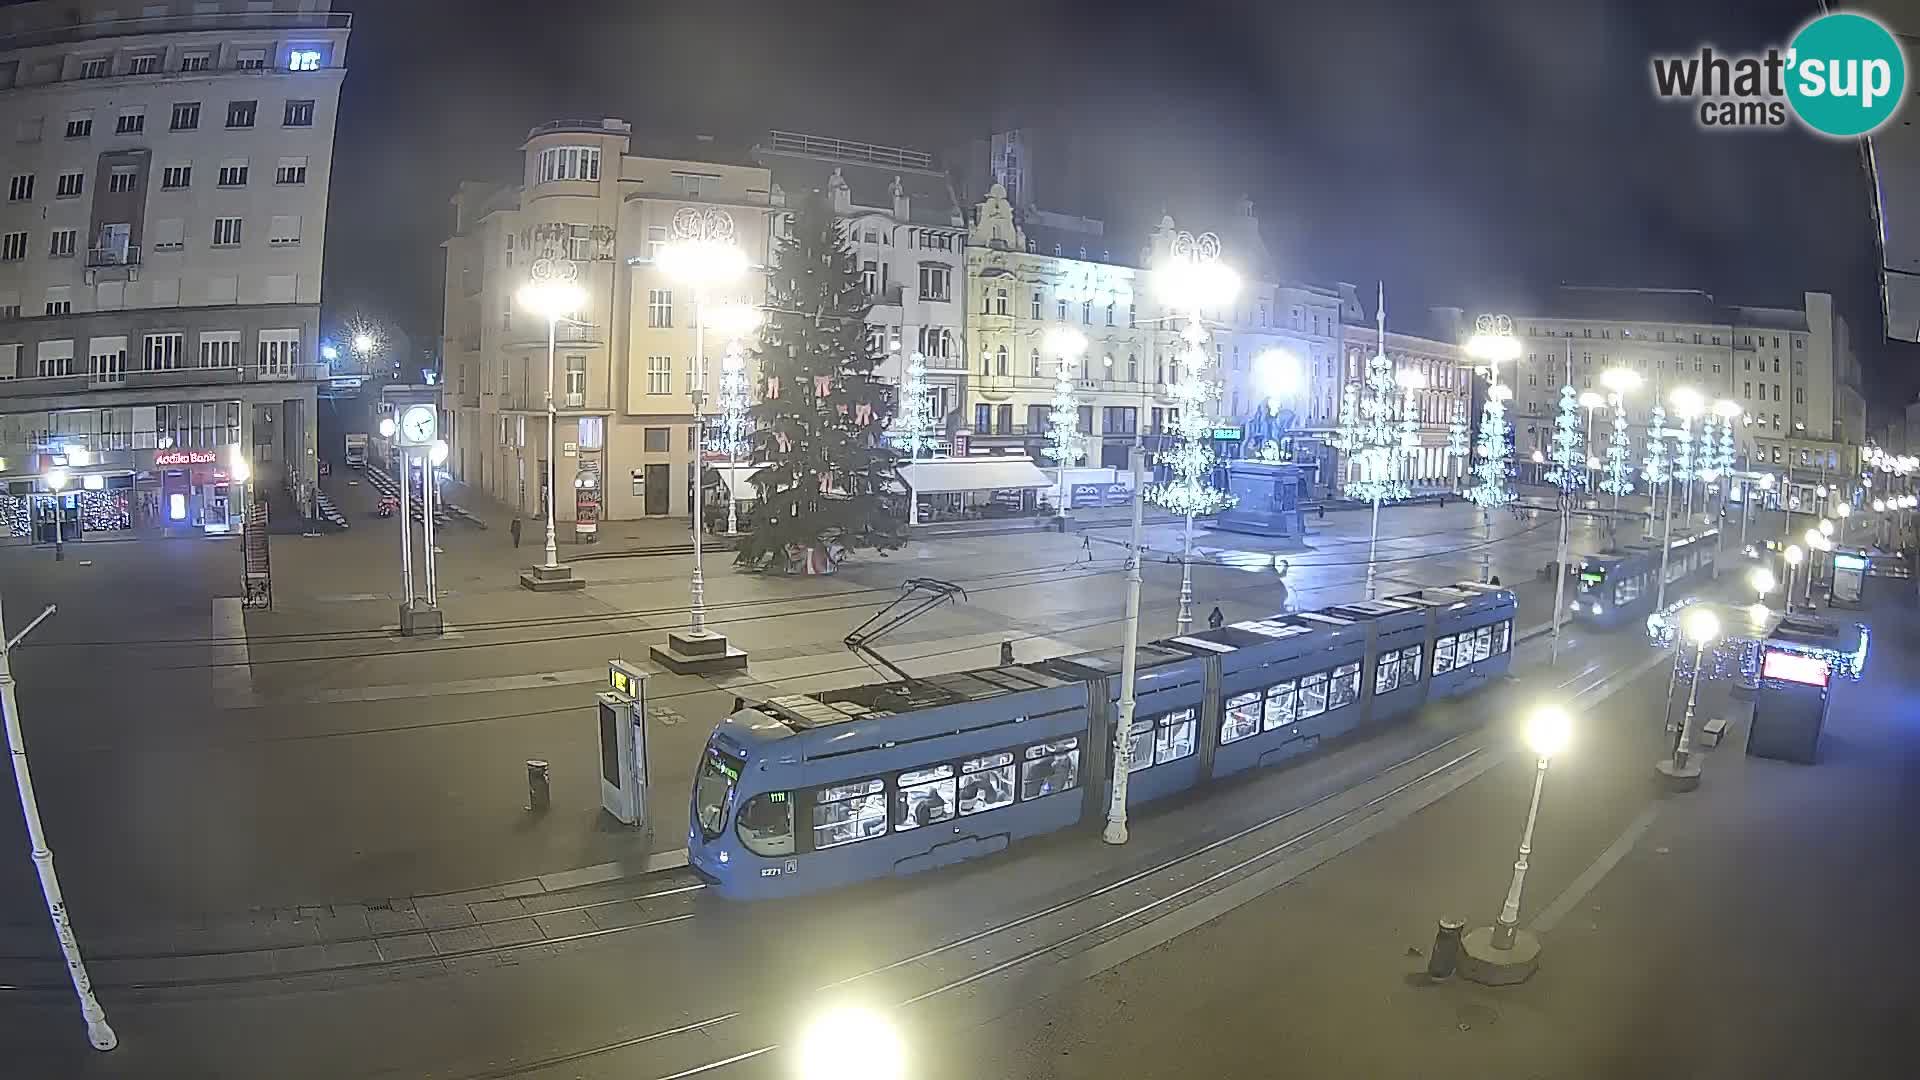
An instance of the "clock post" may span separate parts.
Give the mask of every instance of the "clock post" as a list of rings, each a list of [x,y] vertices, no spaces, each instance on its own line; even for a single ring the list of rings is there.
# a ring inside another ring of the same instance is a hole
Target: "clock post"
[[[393,431],[400,456],[402,561],[405,596],[399,610],[399,629],[403,636],[438,635],[444,631],[443,615],[437,604],[432,536],[434,454],[445,454],[445,444],[437,439],[438,408],[433,404],[417,402],[402,407]],[[423,525],[425,542],[422,563],[426,595],[422,597],[415,594],[412,571],[411,479],[416,455],[422,468]]]

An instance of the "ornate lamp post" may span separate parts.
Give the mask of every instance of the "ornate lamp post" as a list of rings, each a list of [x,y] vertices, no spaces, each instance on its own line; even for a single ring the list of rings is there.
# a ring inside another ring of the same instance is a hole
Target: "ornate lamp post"
[[[1215,233],[1193,234],[1181,231],[1173,238],[1169,260],[1157,269],[1157,287],[1183,315],[1182,346],[1178,359],[1179,377],[1171,392],[1180,407],[1175,429],[1179,444],[1159,457],[1172,471],[1172,480],[1153,489],[1151,496],[1157,504],[1186,518],[1182,555],[1182,584],[1177,627],[1184,634],[1192,624],[1193,595],[1191,549],[1195,516],[1216,513],[1233,505],[1233,498],[1209,484],[1215,460],[1209,444],[1213,425],[1205,407],[1218,388],[1205,374],[1210,357],[1205,346],[1209,337],[1201,313],[1204,306],[1229,303],[1239,287],[1238,275],[1219,261],[1221,244]]]
[[[1536,970],[1541,944],[1532,933],[1518,929],[1522,893],[1529,862],[1545,778],[1553,757],[1564,750],[1571,737],[1572,721],[1566,710],[1554,704],[1538,708],[1526,721],[1525,738],[1536,759],[1531,798],[1509,888],[1498,918],[1491,927],[1479,927],[1462,937],[1463,961],[1460,972],[1474,981],[1494,986],[1522,982]]]
[[[1705,649],[1720,633],[1720,622],[1713,612],[1703,607],[1696,607],[1683,616],[1681,628],[1686,639],[1695,645],[1696,657],[1687,701],[1671,756],[1656,764],[1656,770],[1673,790],[1681,791],[1690,790],[1698,786],[1701,770],[1699,765],[1691,760],[1691,731],[1696,708],[1700,671],[1704,664]],[[1685,646],[1676,642],[1676,665],[1678,660],[1678,650]]]
[[[1663,527],[1660,579],[1657,586],[1655,610],[1664,610],[1668,567],[1671,551],[1671,527],[1674,496],[1671,483],[1676,479],[1686,483],[1688,488],[1687,505],[1690,514],[1692,469],[1691,454],[1691,437],[1688,426],[1693,417],[1699,415],[1704,406],[1704,400],[1698,392],[1688,387],[1679,387],[1669,396],[1677,414],[1682,420],[1682,426],[1676,434],[1676,446],[1673,470],[1669,479]]]
[[[1062,326],[1047,332],[1044,341],[1045,349],[1057,358],[1055,383],[1049,418],[1049,444],[1043,452],[1056,463],[1056,507],[1064,514],[1070,493],[1064,479],[1065,469],[1078,465],[1085,452],[1085,437],[1078,427],[1078,402],[1074,392],[1074,381],[1087,344],[1084,334],[1074,328]]]
[[[545,562],[540,569],[546,571],[545,580],[571,579],[571,571],[561,567],[558,560],[556,535],[557,475],[556,445],[557,411],[554,393],[557,324],[566,320],[585,303],[586,294],[577,283],[580,268],[569,259],[548,257],[536,260],[531,267],[529,281],[518,293],[519,303],[544,319],[548,325],[545,406],[547,417],[547,486]]]
[[[1551,467],[1545,478],[1557,488],[1560,517],[1555,573],[1555,597],[1552,623],[1553,627],[1550,664],[1557,665],[1561,623],[1565,613],[1565,585],[1572,509],[1578,492],[1583,490],[1589,477],[1586,467],[1583,436],[1578,412],[1581,403],[1571,384],[1572,370],[1571,342],[1567,354],[1567,380],[1563,385],[1551,443]]]
[[[1366,583],[1368,600],[1377,597],[1377,568],[1376,555],[1380,505],[1406,498],[1409,490],[1399,474],[1399,459],[1405,456],[1405,436],[1399,419],[1415,387],[1411,371],[1405,384],[1397,376],[1384,347],[1384,291],[1382,286],[1376,317],[1378,339],[1375,353],[1369,361],[1364,385],[1361,391],[1357,424],[1351,437],[1361,476],[1347,485],[1346,495],[1371,503],[1371,525]]]
[[[704,447],[704,410],[706,401],[705,324],[701,309],[706,289],[735,280],[747,270],[747,257],[735,244],[735,226],[731,215],[722,208],[684,206],[675,212],[671,226],[672,240],[661,249],[658,258],[662,270],[669,276],[691,286],[695,339],[691,398],[695,428],[692,495],[693,559],[688,636],[696,640],[710,637],[705,618],[703,561]]]
[[[1604,371],[1601,378],[1608,391],[1608,398],[1613,410],[1612,428],[1605,456],[1605,474],[1599,485],[1601,490],[1614,496],[1613,507],[1617,516],[1622,496],[1632,494],[1633,489],[1630,440],[1624,402],[1625,394],[1641,385],[1641,376],[1623,367]]]

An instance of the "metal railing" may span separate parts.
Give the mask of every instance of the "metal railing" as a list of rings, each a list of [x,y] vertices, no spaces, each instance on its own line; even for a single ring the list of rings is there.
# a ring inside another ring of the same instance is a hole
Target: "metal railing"
[[[137,246],[126,247],[88,248],[87,267],[92,268],[123,266],[137,266],[141,264],[141,249]]]
[[[213,29],[228,31],[264,30],[271,31],[308,29],[351,30],[352,14],[328,12],[220,12],[112,19],[31,29],[0,35],[0,52],[42,46],[125,36]]]
[[[777,152],[829,158],[849,162],[918,169],[930,169],[933,161],[929,153],[908,149],[776,130],[769,133],[771,149]]]
[[[530,129],[527,138],[531,139],[540,135],[559,132],[607,133],[631,133],[631,124],[621,122],[613,126],[608,126],[605,119],[556,119],[539,124]]]

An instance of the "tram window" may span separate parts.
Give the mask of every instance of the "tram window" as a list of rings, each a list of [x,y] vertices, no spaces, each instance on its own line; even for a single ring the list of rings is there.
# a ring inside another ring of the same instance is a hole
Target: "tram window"
[[[792,854],[794,850],[794,829],[791,798],[787,792],[768,792],[756,795],[747,800],[738,815],[736,827],[741,840],[750,851],[763,856],[779,856]]]
[[[1376,680],[1374,692],[1377,696],[1399,688],[1400,682],[1399,650],[1390,650],[1380,653],[1376,666]]]
[[[698,819],[703,835],[712,840],[721,835],[743,762],[710,746],[695,784],[695,797]]]
[[[1129,734],[1130,748],[1129,774],[1151,767],[1154,763],[1154,723],[1152,719],[1135,720]]]
[[[1637,599],[1641,591],[1641,578],[1636,576],[1621,581],[1615,588],[1614,603],[1618,605],[1624,605],[1632,602]]]
[[[1511,644],[1512,620],[1504,620],[1496,626],[1494,650],[1495,654],[1503,654],[1509,651]]]
[[[1492,653],[1492,629],[1490,625],[1480,627],[1474,633],[1474,658],[1476,662],[1487,659]]]
[[[1226,717],[1223,721],[1220,740],[1223,745],[1247,738],[1258,732],[1261,726],[1262,696],[1258,691],[1229,698],[1226,703]]]
[[[1021,800],[1029,800],[1071,789],[1076,786],[1079,760],[1077,737],[1048,742],[1026,748],[1022,765],[1021,788]]]
[[[814,847],[820,849],[883,835],[887,829],[887,815],[883,781],[875,779],[816,790],[813,812]]]
[[[1355,662],[1335,668],[1329,683],[1328,709],[1335,709],[1351,704],[1359,698],[1360,663]]]
[[[904,831],[948,820],[955,816],[956,796],[955,770],[949,763],[903,773],[898,777],[895,804],[894,829]]]
[[[1270,731],[1291,724],[1296,720],[1297,692],[1297,683],[1292,679],[1269,688],[1266,693],[1263,728]]]
[[[963,816],[982,812],[1011,804],[1014,799],[1014,756],[1012,752],[1001,752],[962,761],[961,766],[962,778],[959,790],[959,810]]]
[[[1302,678],[1299,685],[1298,717],[1303,720],[1324,713],[1327,708],[1327,685],[1329,672],[1322,672]]]
[[[1450,672],[1455,666],[1455,659],[1456,637],[1449,635],[1436,639],[1433,672],[1436,676]]]
[[[1405,648],[1400,651],[1400,682],[1403,687],[1419,682],[1423,647],[1418,645]]]
[[[1195,751],[1197,724],[1197,711],[1190,708],[1169,714],[1159,719],[1155,743],[1155,764],[1162,764],[1192,755]]]

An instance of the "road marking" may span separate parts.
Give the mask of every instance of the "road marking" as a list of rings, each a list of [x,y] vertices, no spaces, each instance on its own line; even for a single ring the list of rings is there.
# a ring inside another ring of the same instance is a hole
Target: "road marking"
[[[1657,816],[1658,803],[1650,805],[1639,814],[1604,852],[1533,920],[1530,928],[1540,934],[1548,933],[1581,902],[1639,841]]]

